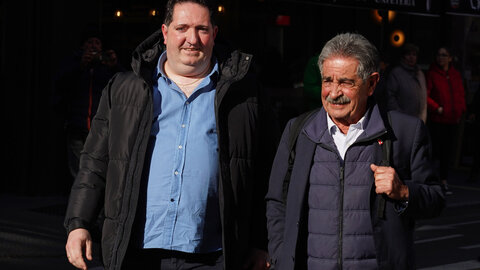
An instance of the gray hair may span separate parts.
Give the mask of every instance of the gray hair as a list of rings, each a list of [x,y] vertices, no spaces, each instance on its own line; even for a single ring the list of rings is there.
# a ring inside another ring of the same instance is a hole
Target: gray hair
[[[359,34],[351,33],[342,33],[344,34],[339,34],[327,42],[323,48],[319,56],[318,65],[323,78],[323,70],[322,70],[324,61],[331,57],[349,57],[357,59],[359,62],[357,69],[357,75],[365,81],[371,74],[379,71],[379,55],[376,47],[363,36]]]

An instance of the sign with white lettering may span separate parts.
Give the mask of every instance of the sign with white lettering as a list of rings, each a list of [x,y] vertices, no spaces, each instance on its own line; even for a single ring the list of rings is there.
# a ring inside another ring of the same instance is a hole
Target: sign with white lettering
[[[329,6],[343,6],[351,8],[367,8],[391,10],[437,16],[444,13],[451,14],[467,15],[480,16],[480,0],[309,0],[312,3]],[[285,2],[295,2],[295,0],[282,0]],[[283,1],[281,0],[275,0],[278,1]]]

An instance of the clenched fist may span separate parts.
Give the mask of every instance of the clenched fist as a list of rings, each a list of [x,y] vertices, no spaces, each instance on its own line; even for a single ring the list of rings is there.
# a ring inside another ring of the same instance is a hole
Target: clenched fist
[[[407,186],[400,180],[394,168],[385,166],[378,166],[374,164],[371,164],[370,167],[374,174],[375,184],[376,189],[375,190],[377,194],[386,194],[390,198],[396,200],[400,200],[407,201],[409,196],[409,191]]]

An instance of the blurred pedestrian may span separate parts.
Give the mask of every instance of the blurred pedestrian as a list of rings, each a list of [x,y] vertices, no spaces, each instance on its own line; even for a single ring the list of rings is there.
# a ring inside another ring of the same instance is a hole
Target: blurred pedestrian
[[[275,122],[265,101],[263,90],[251,68],[252,56],[237,50],[229,50],[214,42],[218,29],[213,19],[214,13],[212,3],[204,0],[169,0],[166,4],[164,24],[137,47],[132,56],[132,72],[117,73],[104,91],[81,157],[80,169],[72,189],[65,219],[68,236],[66,251],[70,263],[79,268],[86,268],[84,256],[91,261],[91,224],[99,208],[105,206],[105,220],[102,232],[102,252],[105,269],[268,269],[269,265],[267,247],[265,204],[264,198],[268,182],[268,176],[277,140]]]
[[[310,57],[305,68],[304,72],[303,81],[304,99],[306,103],[306,109],[311,110],[322,106],[321,97],[321,75],[318,66],[318,60],[319,52]]]
[[[377,104],[382,111],[386,111],[388,103],[387,104],[388,99],[387,92],[387,79],[393,66],[395,66],[390,63],[389,56],[386,54],[381,54],[380,56],[379,73],[380,77],[374,92],[373,95]]]
[[[423,72],[417,64],[417,60],[419,51],[419,47],[411,43],[406,43],[402,48],[402,55],[400,61],[390,72],[387,79],[386,89],[387,91],[387,110],[395,110],[420,118],[425,124],[427,119],[427,93],[425,76]]]
[[[66,57],[61,64],[55,79],[54,106],[64,119],[67,145],[67,157],[70,174],[74,180],[78,172],[80,154],[91,126],[92,120],[96,113],[101,95],[104,88],[115,73],[125,70],[119,62],[116,53],[113,49],[104,50],[104,45],[100,31],[94,26],[88,25],[81,35],[80,47],[74,50],[72,54]]]
[[[427,73],[428,118],[433,145],[433,152],[435,156],[439,161],[439,171],[444,193],[451,196],[452,192],[448,185],[447,179],[451,161],[455,152],[453,147],[457,145],[457,134],[460,120],[466,111],[466,103],[462,77],[460,73],[452,64],[453,57],[450,50],[447,47],[443,46],[436,50],[435,60],[431,65]]]

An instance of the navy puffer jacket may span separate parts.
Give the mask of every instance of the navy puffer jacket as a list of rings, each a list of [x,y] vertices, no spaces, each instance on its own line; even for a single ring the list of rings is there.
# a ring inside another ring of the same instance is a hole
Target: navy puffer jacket
[[[417,118],[393,111],[389,112],[391,120],[391,130],[387,130],[385,122],[375,104],[368,109],[369,121],[365,131],[350,148],[357,148],[355,152],[361,153],[362,149],[378,143],[378,139],[387,134],[392,140],[392,150],[391,166],[394,167],[400,178],[409,187],[409,200],[407,209],[399,214],[394,206],[399,202],[387,200],[384,220],[377,217],[377,195],[372,191],[366,202],[358,202],[368,206],[370,215],[377,263],[379,269],[414,269],[413,235],[415,219],[433,217],[439,215],[444,206],[444,198],[430,158],[431,154],[429,138],[425,125]],[[283,202],[283,182],[287,167],[289,153],[286,147],[293,119],[287,124],[278,149],[271,172],[269,190],[266,197],[269,244],[269,250],[275,269],[307,269],[308,206],[306,199],[311,191],[309,184],[311,169],[316,148],[320,144],[328,144],[328,141],[314,141],[306,134],[315,129],[324,134],[317,134],[319,138],[331,137],[327,130],[326,112],[323,108],[307,122],[299,136],[296,147],[296,156],[288,191],[286,203]],[[348,174],[353,178],[357,174],[371,177],[372,189],[374,184],[373,175],[370,169],[359,164],[358,168],[363,168],[363,171],[353,171]],[[370,160],[378,165],[382,159],[381,147],[375,156]],[[348,150],[345,159],[351,162]],[[337,269],[341,269],[343,265],[340,261]],[[335,159],[331,164],[337,164]]]

